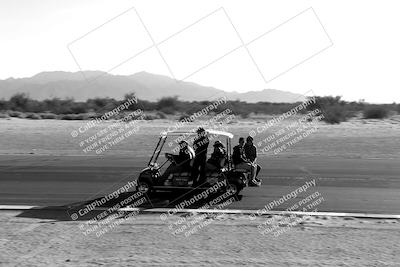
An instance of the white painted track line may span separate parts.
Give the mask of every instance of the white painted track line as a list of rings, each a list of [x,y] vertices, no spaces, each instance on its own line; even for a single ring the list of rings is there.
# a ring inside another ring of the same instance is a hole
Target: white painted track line
[[[20,205],[0,205],[0,210],[26,210],[38,208],[44,208],[42,207],[36,206]]]
[[[320,212],[282,211],[268,211],[263,213],[259,215],[291,215],[293,214],[301,216],[318,216],[341,217],[353,217],[362,218],[385,219],[400,219],[400,215],[392,214],[381,214],[361,213],[331,212]],[[173,208],[148,208],[150,209],[132,208],[127,207],[119,209],[121,211],[126,211],[130,212],[139,210],[143,213],[169,213],[173,214],[178,213],[206,213],[229,214],[238,214],[251,215],[255,214],[258,217],[257,210],[226,210],[216,209],[212,210],[204,209],[181,209],[177,210]],[[0,205],[0,210],[13,210],[17,211],[28,210],[37,210],[44,209],[47,211],[52,210],[69,210],[64,207],[51,207],[39,206],[17,205]],[[109,208],[97,208],[94,210],[106,210]]]

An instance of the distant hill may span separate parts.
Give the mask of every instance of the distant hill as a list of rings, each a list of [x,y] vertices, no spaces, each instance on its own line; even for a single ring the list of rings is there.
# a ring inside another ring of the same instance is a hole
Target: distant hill
[[[231,100],[239,100],[251,103],[263,101],[272,102],[285,102],[290,103],[305,100],[302,95],[289,92],[271,89],[265,89],[261,91],[252,91],[244,93],[228,92],[212,87],[203,86],[195,83],[177,81],[169,77],[145,72],[141,72],[131,75],[126,76],[120,75],[112,75],[104,72],[96,71],[72,72],[55,71],[53,72],[43,72],[29,78],[25,78],[0,80],[0,98],[8,99],[13,95],[17,93],[27,93],[33,99],[41,100],[55,97],[62,98],[73,98],[79,101],[84,101],[89,98],[102,97],[108,97],[118,99],[122,99],[124,95],[131,92],[135,92],[136,96],[140,99],[155,101],[167,96],[177,96],[181,100],[194,101],[211,100],[224,95]]]

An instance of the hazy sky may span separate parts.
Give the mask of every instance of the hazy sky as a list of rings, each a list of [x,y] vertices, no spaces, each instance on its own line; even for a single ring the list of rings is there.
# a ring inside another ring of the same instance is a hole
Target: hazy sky
[[[142,71],[166,75],[178,79],[216,87],[224,90],[241,92],[271,88],[301,93],[311,90],[317,95],[340,95],[347,100],[365,99],[370,102],[400,102],[399,84],[400,38],[398,29],[400,22],[398,1],[299,1],[170,1],[52,0],[0,0],[0,61],[0,79],[26,77],[32,76],[42,71],[61,70],[65,71],[100,70],[116,74],[131,74]]]

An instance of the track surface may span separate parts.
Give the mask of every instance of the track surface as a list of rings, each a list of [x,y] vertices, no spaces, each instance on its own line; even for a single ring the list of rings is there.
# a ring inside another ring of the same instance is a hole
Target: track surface
[[[259,162],[263,168],[260,175],[263,179],[263,185],[258,188],[245,188],[242,199],[226,207],[230,209],[260,209],[270,202],[276,200],[315,178],[317,187],[309,189],[306,194],[299,196],[299,199],[317,191],[323,196],[325,201],[318,206],[319,211],[353,212],[374,213],[400,214],[400,165],[399,159],[347,159],[314,157],[294,158],[262,158]],[[107,194],[134,179],[145,165],[147,158],[141,157],[134,158],[111,156],[95,157],[73,156],[5,155],[0,155],[0,204],[53,206],[64,205],[93,199]],[[291,206],[294,202],[286,201],[276,209],[283,210]]]

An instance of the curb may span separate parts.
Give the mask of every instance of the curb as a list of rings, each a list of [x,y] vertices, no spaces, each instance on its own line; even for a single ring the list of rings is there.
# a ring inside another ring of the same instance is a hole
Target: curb
[[[204,209],[182,209],[176,210],[173,208],[148,208],[150,209],[132,208],[127,207],[119,209],[119,211],[129,211],[127,212],[139,211],[142,213],[174,213],[205,213],[228,214],[236,214],[251,215],[251,217],[255,219],[257,216],[280,215],[288,215],[311,216],[347,217],[363,218],[380,219],[400,219],[400,215],[392,214],[382,214],[362,213],[358,213],[350,212],[352,213],[340,212],[312,212],[290,211],[270,211],[264,212],[258,215],[258,210],[236,210],[232,209],[224,210],[216,209],[212,210]],[[67,207],[53,207],[39,206],[17,205],[0,205],[0,211],[8,210],[12,211],[33,210],[69,210]],[[93,210],[101,211],[108,210],[108,208],[97,208]]]

